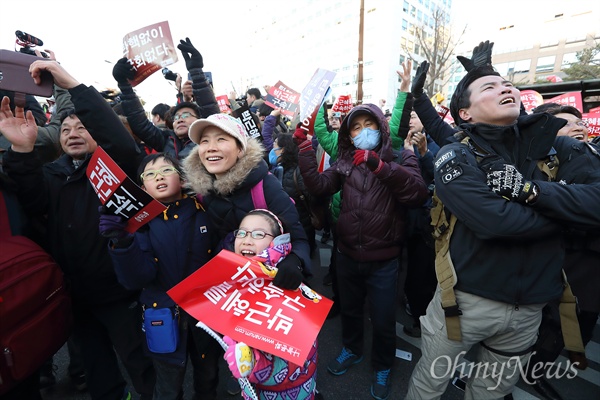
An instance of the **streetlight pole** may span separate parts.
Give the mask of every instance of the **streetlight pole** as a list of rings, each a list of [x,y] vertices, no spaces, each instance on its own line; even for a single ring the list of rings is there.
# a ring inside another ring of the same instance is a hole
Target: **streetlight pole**
[[[363,85],[363,45],[364,23],[364,0],[361,0],[360,3],[359,26],[359,37],[358,60],[358,64],[357,87],[357,105],[362,104],[363,92],[362,83]]]

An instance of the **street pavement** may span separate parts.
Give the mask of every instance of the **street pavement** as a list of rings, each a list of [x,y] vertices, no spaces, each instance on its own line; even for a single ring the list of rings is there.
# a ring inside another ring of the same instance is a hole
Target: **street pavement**
[[[370,351],[371,331],[369,322],[365,318],[365,357],[363,361],[349,369],[344,375],[334,376],[327,372],[326,365],[338,355],[341,349],[341,327],[340,316],[325,321],[318,338],[318,371],[317,386],[325,400],[371,400],[370,390],[372,371],[370,364]],[[577,370],[577,376],[572,379],[563,378],[548,380],[566,400],[600,400],[600,330],[597,326],[593,340],[585,347],[590,366],[584,371]],[[406,313],[401,294],[397,300],[397,349],[410,353],[412,357],[411,361],[396,357],[391,379],[392,383],[390,400],[404,399],[411,373],[420,356],[421,339],[409,337],[402,332],[404,324],[411,324],[412,320]],[[53,357],[56,367],[57,383],[53,387],[42,390],[43,400],[89,400],[90,396],[85,392],[78,392],[70,382],[67,371],[68,357],[66,345]],[[311,285],[316,291],[328,297],[332,296],[331,286],[323,286],[322,281],[328,270],[331,251],[331,239],[325,244],[320,243],[321,234],[317,233],[317,240],[320,248],[313,258],[313,269],[314,275]],[[541,398],[535,391],[521,380],[513,393],[514,400],[531,400]],[[226,392],[225,385],[228,375],[228,368],[223,360],[220,370],[220,382],[218,390],[219,399],[228,400],[242,399],[240,395],[231,396]],[[464,392],[449,384],[442,400],[462,400]],[[184,390],[184,400],[192,400],[191,366],[187,372]],[[566,351],[557,360],[564,369],[567,364]],[[468,361],[475,360],[475,348],[463,357]],[[399,282],[401,288],[403,284],[404,273],[402,273]],[[140,398],[134,394],[133,399]],[[125,371],[123,375],[128,379]]]

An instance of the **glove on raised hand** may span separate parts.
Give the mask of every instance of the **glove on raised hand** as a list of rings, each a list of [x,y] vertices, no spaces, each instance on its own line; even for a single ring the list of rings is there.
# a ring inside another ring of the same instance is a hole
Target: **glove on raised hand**
[[[424,94],[424,87],[427,76],[428,71],[430,64],[425,60],[418,67],[412,82],[411,88],[411,92],[414,97],[419,97]]]
[[[223,340],[228,346],[227,350],[225,351],[224,358],[228,365],[234,377],[238,379],[247,377],[251,374],[256,362],[253,351],[249,346],[242,342],[236,342],[228,336],[224,336]]]
[[[510,201],[516,201],[520,203],[524,203],[532,193],[533,187],[533,183],[529,181],[525,181],[523,176],[513,165],[507,164],[501,165],[488,169],[487,174],[487,185],[492,191]]]
[[[278,270],[273,280],[274,285],[283,289],[294,290],[298,288],[302,282],[303,276],[301,266],[301,262],[298,256],[293,253],[291,253],[276,265]]]
[[[113,68],[113,72],[112,73],[114,78],[119,85],[129,85],[130,83],[129,81],[133,79],[135,75],[135,70],[126,57],[123,57],[117,61]]]
[[[471,59],[461,56],[457,56],[457,58],[464,68],[468,72],[478,67],[488,64],[492,65],[492,50],[494,43],[489,41],[482,42],[477,46],[473,50]]]
[[[383,162],[375,152],[371,150],[354,150],[354,157],[353,164],[357,166],[364,162],[368,168],[375,173],[379,172],[383,166]]]
[[[189,71],[193,68],[198,68],[202,69],[204,65],[203,64],[203,59],[200,53],[192,44],[189,38],[186,38],[186,40],[180,40],[180,44],[176,47],[182,52],[183,59],[184,58],[187,70]]]
[[[300,124],[299,123],[294,132],[294,136],[291,137],[295,144],[296,142],[296,146],[298,146],[308,139],[307,131],[303,129],[302,129]]]
[[[98,210],[100,214],[99,223],[99,231],[102,236],[111,239],[122,239],[128,236],[131,236],[131,234],[125,230],[127,223],[121,216],[110,214],[107,209],[103,206],[99,206]]]

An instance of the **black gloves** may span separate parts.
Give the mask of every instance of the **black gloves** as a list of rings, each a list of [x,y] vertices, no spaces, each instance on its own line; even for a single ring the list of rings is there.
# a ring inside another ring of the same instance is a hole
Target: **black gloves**
[[[273,284],[283,289],[294,290],[298,288],[302,282],[303,276],[301,266],[301,261],[298,256],[293,253],[289,253],[277,266],[278,270],[273,280]]]
[[[128,85],[131,83],[128,81],[133,79],[135,74],[135,70],[126,57],[123,57],[117,61],[113,68],[113,76],[119,85]]]
[[[488,64],[492,65],[492,50],[494,43],[489,41],[484,42],[480,42],[480,44],[473,49],[472,55],[471,59],[461,56],[457,56],[457,58],[463,66],[467,72],[471,71],[475,68]]]
[[[425,82],[430,64],[426,60],[421,63],[417,69],[415,76],[412,82],[411,91],[414,97],[419,97],[424,94],[424,88]]]
[[[180,40],[180,44],[176,47],[182,52],[183,59],[184,58],[187,70],[189,71],[194,68],[198,68],[202,69],[204,65],[203,64],[203,59],[200,53],[192,44],[189,38],[186,38],[186,40]]]
[[[516,201],[520,203],[526,203],[529,197],[533,194],[535,194],[533,182],[524,180],[523,175],[512,165],[508,164],[505,164],[487,169],[487,184],[492,191],[510,201]]]

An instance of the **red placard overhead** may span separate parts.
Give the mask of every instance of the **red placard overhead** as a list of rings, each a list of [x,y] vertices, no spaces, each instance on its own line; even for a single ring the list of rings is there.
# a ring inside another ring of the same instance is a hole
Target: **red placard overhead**
[[[596,112],[582,113],[582,119],[587,123],[589,132],[589,137],[595,137],[600,136],[600,111]]]
[[[278,81],[275,85],[271,86],[265,100],[265,104],[276,109],[280,109],[282,114],[287,116],[293,118],[298,109],[300,94],[280,81]]]
[[[576,108],[581,112],[583,109],[583,103],[582,98],[581,91],[574,92],[568,92],[558,96],[552,98],[545,101],[545,103],[555,103],[563,105],[567,105],[572,106]]]
[[[296,365],[303,365],[333,303],[303,284],[295,291],[285,290],[273,285],[272,280],[273,274],[258,262],[226,250],[222,250],[212,259],[187,278],[166,292],[176,303],[192,316],[212,329],[237,341],[241,341],[250,346],[285,359]]]
[[[520,92],[521,101],[525,109],[529,113],[531,113],[533,109],[544,103],[542,95],[536,91],[532,90],[524,90]]]
[[[125,173],[102,148],[98,147],[94,152],[86,171],[89,180],[103,205],[114,214],[122,216],[127,222],[126,231],[132,233],[167,208],[156,200],[132,181]]]
[[[124,36],[123,41],[123,56],[128,58],[129,62],[136,70],[135,76],[131,83],[134,87],[155,72],[178,61],[177,55],[169,27],[168,21],[163,21],[134,31]]]
[[[341,112],[342,114],[346,114],[353,108],[352,99],[350,94],[346,95],[341,95],[337,98],[332,107],[332,111],[335,112]]]
[[[216,96],[216,100],[219,106],[220,112],[222,113],[231,114],[231,107],[229,99],[227,95]]]

